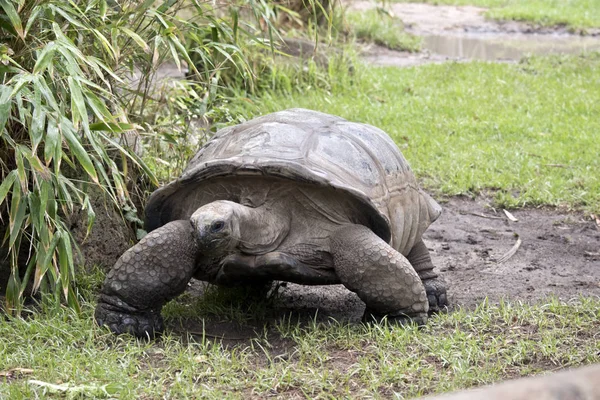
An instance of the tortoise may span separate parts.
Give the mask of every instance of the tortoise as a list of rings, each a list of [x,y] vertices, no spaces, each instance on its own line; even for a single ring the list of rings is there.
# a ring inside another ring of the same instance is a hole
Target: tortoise
[[[219,131],[194,156],[180,178],[158,189],[150,196],[145,209],[145,227],[149,233],[138,243],[123,254],[106,277],[95,313],[96,321],[116,333],[130,333],[142,337],[156,335],[164,329],[160,311],[165,303],[183,292],[192,277],[219,285],[258,284],[262,282],[285,281],[308,285],[341,284],[358,295],[366,304],[365,319],[425,323],[429,313],[447,306],[445,282],[435,273],[429,252],[422,240],[422,234],[441,213],[441,207],[419,187],[409,165],[391,138],[379,128],[319,112],[298,108],[273,113]]]

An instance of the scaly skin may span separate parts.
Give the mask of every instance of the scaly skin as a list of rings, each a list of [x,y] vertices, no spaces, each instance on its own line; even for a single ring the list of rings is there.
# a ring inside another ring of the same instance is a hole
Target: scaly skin
[[[429,251],[421,238],[413,247],[407,257],[408,260],[418,274],[422,281],[426,291],[429,303],[429,313],[438,312],[448,307],[446,285],[445,281],[434,272],[434,268]]]
[[[418,275],[407,259],[377,236],[369,229],[360,225],[348,225],[336,231],[330,239],[331,251],[334,261],[334,267],[340,280],[349,290],[353,291],[366,303],[367,309],[365,317],[369,319],[379,319],[384,316],[391,320],[395,320],[401,323],[407,322],[407,318],[412,320],[418,324],[423,324],[427,321],[428,301],[425,289]]]
[[[95,313],[96,322],[101,326],[106,325],[115,333],[130,333],[139,337],[153,337],[164,329],[160,310],[164,304],[184,291],[195,270],[198,253],[197,245],[192,235],[192,227],[189,220],[177,220],[169,223],[149,233],[137,244],[124,253],[108,274],[103,286]]]

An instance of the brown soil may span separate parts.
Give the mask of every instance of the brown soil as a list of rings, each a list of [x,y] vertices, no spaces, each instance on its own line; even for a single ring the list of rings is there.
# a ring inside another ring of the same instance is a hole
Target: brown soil
[[[486,201],[482,199],[475,201],[455,197],[444,205],[445,212],[439,220],[431,226],[425,236],[426,242],[431,250],[434,262],[449,282],[452,305],[473,306],[486,297],[494,301],[504,297],[515,300],[530,302],[553,296],[566,300],[581,295],[600,296],[600,228],[592,218],[580,213],[568,213],[547,209],[526,209],[510,211],[519,222],[511,222],[503,211],[491,209]],[[522,243],[513,257],[502,263],[497,261],[517,243],[517,234]]]

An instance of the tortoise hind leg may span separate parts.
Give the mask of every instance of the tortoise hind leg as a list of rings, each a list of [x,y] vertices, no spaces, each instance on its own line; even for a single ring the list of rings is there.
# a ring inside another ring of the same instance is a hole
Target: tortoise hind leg
[[[386,316],[390,320],[402,323],[411,320],[421,325],[425,323],[427,319],[428,303],[426,293],[422,283],[418,275],[405,257],[390,246],[369,229],[360,225],[346,225],[335,232],[330,239],[330,249],[333,257],[335,270],[342,283],[349,289],[355,292],[366,303],[367,309],[364,316],[369,319]]]
[[[95,312],[96,321],[101,326],[106,325],[115,333],[130,333],[139,337],[152,337],[164,329],[160,310],[164,304],[184,291],[196,267],[197,246],[192,234],[192,228],[189,220],[177,220],[169,223],[149,233],[138,243],[123,254],[106,277]]]
[[[438,312],[448,307],[447,293],[445,281],[434,272],[434,268],[429,251],[421,238],[413,247],[407,257],[408,261],[410,262],[422,281],[426,291],[428,299],[430,313]]]

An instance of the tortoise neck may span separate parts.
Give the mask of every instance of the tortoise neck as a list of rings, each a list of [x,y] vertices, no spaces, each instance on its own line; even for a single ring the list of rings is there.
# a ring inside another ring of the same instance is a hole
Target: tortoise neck
[[[284,207],[276,207],[272,204],[267,203],[255,208],[246,206],[240,204],[236,211],[238,215],[239,225],[239,247],[242,252],[252,254],[264,254],[275,250],[282,242],[288,234],[290,227],[290,218],[289,213],[286,213]]]

